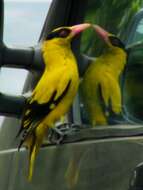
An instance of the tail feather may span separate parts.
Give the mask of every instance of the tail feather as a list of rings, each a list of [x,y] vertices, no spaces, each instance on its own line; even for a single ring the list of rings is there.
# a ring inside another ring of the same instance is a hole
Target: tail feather
[[[27,140],[27,144],[29,151],[29,166],[27,167],[29,167],[28,171],[29,169],[28,174],[28,180],[30,181],[32,180],[34,165],[36,156],[39,149],[40,144],[38,147],[38,141],[37,141],[35,133],[33,133],[33,135],[28,139]]]
[[[35,130],[37,126],[39,123],[40,122],[36,123],[30,124],[29,128],[23,128],[22,130],[23,132],[21,140],[18,147],[18,152],[25,141],[26,141],[28,137],[33,136],[31,135],[35,136]]]
[[[29,139],[29,143],[27,138],[26,142],[27,140],[27,144],[29,151],[29,166],[28,177],[28,181],[31,181],[32,179],[34,167],[35,160],[38,152],[42,143],[43,138],[42,137],[44,136],[39,137],[39,135],[37,138],[36,133],[37,132],[33,132]]]
[[[38,150],[37,144],[35,144],[31,152],[30,151],[29,160],[29,168],[28,177],[28,181],[31,181],[32,179],[34,167],[35,160]]]
[[[15,137],[15,139],[19,137],[23,130],[23,126],[22,128],[21,126],[18,132]]]

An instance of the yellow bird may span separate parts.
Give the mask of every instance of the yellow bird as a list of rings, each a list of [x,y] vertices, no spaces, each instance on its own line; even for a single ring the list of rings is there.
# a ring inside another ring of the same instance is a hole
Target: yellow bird
[[[107,125],[108,123],[108,117],[111,111],[116,114],[120,114],[122,110],[122,101],[120,85],[119,83],[120,77],[124,69],[126,62],[127,54],[125,50],[125,47],[122,41],[113,34],[110,33],[104,30],[104,29],[97,25],[93,25],[93,27],[98,35],[102,38],[107,46],[107,50],[100,56],[93,61],[89,66],[83,78],[82,84],[81,85],[81,89],[85,107],[89,116],[89,118],[91,125],[95,126],[96,125]]]
[[[40,147],[47,132],[48,128],[53,128],[56,121],[65,115],[69,109],[72,103],[77,91],[79,83],[79,78],[77,64],[76,60],[71,49],[71,42],[74,37],[81,32],[90,26],[90,24],[86,23],[68,27],[61,27],[54,30],[48,35],[46,41],[43,42],[42,47],[42,54],[45,66],[44,72],[41,78],[33,91],[31,97],[27,99],[27,101],[23,116],[20,130],[18,136],[22,133],[22,138],[20,143],[19,148],[24,144],[29,150],[29,174],[28,179],[31,180],[33,172],[34,161]]]

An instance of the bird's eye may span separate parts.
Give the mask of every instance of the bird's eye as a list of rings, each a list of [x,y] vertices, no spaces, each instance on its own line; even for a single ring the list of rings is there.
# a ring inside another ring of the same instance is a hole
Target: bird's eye
[[[113,37],[110,37],[110,42],[111,40],[112,45],[117,46],[118,46],[119,42],[120,42],[117,38]]]
[[[68,36],[70,32],[70,30],[68,29],[62,29],[59,34],[59,37],[64,38]]]
[[[114,36],[109,36],[109,39],[112,45],[115,46],[119,47],[123,49],[125,48],[125,46],[122,41],[118,38]]]

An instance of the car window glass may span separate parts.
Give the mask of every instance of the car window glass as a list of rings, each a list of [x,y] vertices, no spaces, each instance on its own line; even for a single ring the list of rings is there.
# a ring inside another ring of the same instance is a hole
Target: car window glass
[[[86,31],[82,36],[81,47],[81,51],[83,55],[86,59],[88,65],[84,71],[80,85],[80,103],[81,117],[83,124],[89,124],[95,126],[108,126],[116,124],[122,124],[135,123],[139,121],[134,117],[128,118],[128,113],[130,116],[130,112],[126,106],[126,102],[124,102],[125,98],[123,98],[123,87],[126,81],[127,77],[125,74],[126,67],[124,63],[128,61],[124,59],[127,54],[126,50],[124,48],[124,41],[121,43],[118,39],[122,40],[122,36],[128,27],[131,21],[135,15],[142,7],[142,1],[122,1],[108,0],[106,1],[90,1],[88,4],[87,10],[85,18],[85,22],[89,22],[101,26],[105,30],[106,30],[111,37],[106,40],[102,37],[93,29]],[[138,24],[134,40],[135,41],[142,39],[143,31],[142,19]],[[143,104],[143,98],[140,98],[139,103],[137,97],[134,97],[134,102],[129,102],[132,104]],[[115,53],[115,47],[113,51],[113,46],[120,47],[119,51]],[[127,84],[126,88],[134,88],[135,84],[132,83],[132,87]],[[128,80],[135,76],[131,74]],[[139,70],[138,69],[135,75],[139,74]],[[139,109],[141,112],[141,106]]]

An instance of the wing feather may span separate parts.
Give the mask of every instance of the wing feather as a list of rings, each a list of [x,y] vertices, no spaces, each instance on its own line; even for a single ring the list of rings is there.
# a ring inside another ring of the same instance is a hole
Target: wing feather
[[[100,100],[101,100],[104,112],[107,112],[108,113],[113,111],[114,113],[119,114],[121,111],[121,105],[122,107],[121,98],[121,92],[120,88],[119,83],[118,81],[108,74],[108,76],[106,73],[106,80],[102,80],[102,81],[99,85]]]
[[[44,86],[39,86],[39,83],[37,86],[43,88],[41,90],[41,92],[40,89],[38,91],[36,86],[35,90],[33,91],[33,95],[29,98],[27,100],[21,124],[21,127],[17,135],[18,137],[21,133],[23,134],[19,147],[20,148],[23,143],[26,139],[35,129],[44,117],[48,115],[59,103],[64,97],[67,93],[71,83],[71,79],[68,78],[70,77],[61,77],[61,80],[55,84],[58,84],[54,86],[48,84],[44,92],[43,90]],[[46,100],[45,93],[48,93],[48,89],[49,86],[50,95],[48,94],[47,95],[47,102]],[[43,94],[37,95],[37,93],[41,93],[42,90]],[[44,102],[42,101],[43,97],[44,95]],[[54,88],[50,89],[52,86]],[[37,97],[39,98],[34,98]]]

